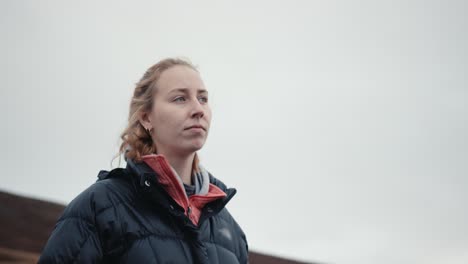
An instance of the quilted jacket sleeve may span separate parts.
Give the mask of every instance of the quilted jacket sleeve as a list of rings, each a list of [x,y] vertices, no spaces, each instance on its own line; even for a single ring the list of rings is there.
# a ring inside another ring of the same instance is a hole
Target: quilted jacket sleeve
[[[239,245],[239,257],[240,263],[249,263],[249,248],[247,239],[245,234],[241,227],[239,226],[237,222],[233,219],[234,224],[239,231],[240,237],[241,239]]]
[[[38,263],[100,263],[103,255],[99,234],[95,221],[96,209],[93,185],[75,198],[65,209],[62,215],[58,220],[52,233],[44,248]]]

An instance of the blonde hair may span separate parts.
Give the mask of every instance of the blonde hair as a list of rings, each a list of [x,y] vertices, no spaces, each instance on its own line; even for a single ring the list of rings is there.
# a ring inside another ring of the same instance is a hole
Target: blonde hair
[[[119,165],[120,163],[120,158],[123,154],[126,162],[128,158],[140,163],[142,156],[149,154],[156,154],[157,152],[156,146],[153,141],[150,134],[148,133],[140,122],[139,119],[143,113],[151,111],[153,105],[153,101],[156,89],[157,89],[156,84],[163,72],[168,69],[178,65],[186,66],[198,72],[197,67],[187,60],[179,58],[166,58],[153,65],[145,72],[143,76],[136,84],[130,103],[129,110],[128,123],[126,127],[120,135],[120,139],[122,140],[118,153],[112,160],[119,156]],[[199,160],[196,152],[195,155],[192,168],[197,171]]]

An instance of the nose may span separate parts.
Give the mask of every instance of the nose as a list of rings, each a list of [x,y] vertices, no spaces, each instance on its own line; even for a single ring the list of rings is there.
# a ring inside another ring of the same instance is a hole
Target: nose
[[[196,118],[202,118],[204,115],[205,110],[202,104],[197,100],[194,100],[196,101],[192,104],[192,108],[191,117]]]

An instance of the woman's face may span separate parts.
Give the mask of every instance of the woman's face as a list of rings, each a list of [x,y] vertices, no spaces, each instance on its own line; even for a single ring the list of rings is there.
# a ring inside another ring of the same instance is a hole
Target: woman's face
[[[210,126],[211,118],[211,110],[208,103],[208,93],[198,72],[186,66],[178,65],[170,68],[162,72],[159,79],[156,84],[157,89],[155,93],[154,101],[152,110],[147,116],[149,124],[144,126],[153,128],[152,136],[155,143],[158,154],[184,155],[192,153],[202,148],[207,138]]]

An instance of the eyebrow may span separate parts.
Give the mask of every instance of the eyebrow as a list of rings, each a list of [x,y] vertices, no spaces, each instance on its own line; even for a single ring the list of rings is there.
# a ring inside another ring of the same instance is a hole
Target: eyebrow
[[[179,88],[175,89],[168,93],[170,94],[175,92],[179,92],[188,93],[188,90],[190,89],[184,88]],[[205,89],[198,89],[197,92],[197,93],[201,94],[199,93],[207,93],[209,92]]]

